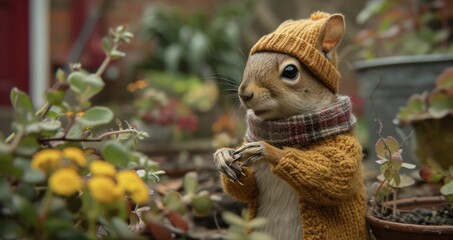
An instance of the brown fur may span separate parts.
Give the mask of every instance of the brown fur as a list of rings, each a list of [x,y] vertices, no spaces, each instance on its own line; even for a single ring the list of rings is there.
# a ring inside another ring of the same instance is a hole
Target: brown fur
[[[241,97],[241,102],[244,107],[256,110],[266,110],[268,111],[260,116],[258,116],[266,120],[280,119],[303,113],[313,112],[331,103],[337,99],[334,94],[329,90],[319,81],[301,64],[296,59],[284,54],[276,53],[258,53],[251,56],[248,60],[243,77],[243,81],[239,89],[239,96],[250,96],[253,94],[252,98],[246,101]],[[283,69],[287,64],[294,64],[299,70],[299,74],[298,79],[293,82],[282,80],[280,76]]]

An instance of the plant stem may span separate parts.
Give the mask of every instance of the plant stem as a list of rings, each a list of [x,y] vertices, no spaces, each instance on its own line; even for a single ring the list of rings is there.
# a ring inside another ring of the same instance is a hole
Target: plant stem
[[[127,130],[122,130],[107,132],[102,134],[95,138],[69,138],[63,137],[55,138],[39,139],[38,141],[41,143],[43,143],[55,141],[61,141],[74,142],[78,141],[83,142],[99,142],[104,140],[109,136],[119,134],[133,133],[137,131],[134,129],[125,129]]]
[[[49,210],[51,205],[52,199],[52,193],[50,189],[48,188],[47,188],[45,193],[41,210],[38,218],[39,220],[37,233],[45,234],[44,235],[44,239],[46,239],[48,238],[47,234],[48,234],[43,228],[43,223],[44,225],[46,218],[47,220],[48,212]]]
[[[397,191],[396,189],[393,189],[393,202],[392,200],[393,204],[393,209],[392,213],[394,218],[396,218],[396,214],[397,216],[396,212],[397,208],[396,207]]]
[[[74,125],[75,121],[75,116],[76,115],[72,116],[69,118],[69,122],[64,130],[64,133],[63,138],[67,138],[66,137],[71,127]]]
[[[99,68],[98,69],[96,73],[96,76],[99,77],[101,76],[104,71],[105,71],[111,60],[111,58],[110,53],[106,53],[106,57]],[[118,43],[114,43],[114,44],[111,51],[116,50],[116,49],[119,45]]]
[[[20,125],[19,127],[18,125],[18,129],[17,133],[13,133],[10,135],[8,137],[5,141],[6,143],[10,143],[7,147],[7,151],[11,151],[15,150],[20,143],[25,132],[24,127]]]

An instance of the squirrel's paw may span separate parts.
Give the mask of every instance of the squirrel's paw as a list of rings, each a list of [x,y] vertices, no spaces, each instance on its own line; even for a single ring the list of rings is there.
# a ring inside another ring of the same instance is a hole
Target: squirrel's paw
[[[238,157],[234,161],[234,162],[238,161],[242,161],[242,166],[254,165],[253,164],[261,159],[265,154],[265,144],[261,142],[251,142],[245,144],[240,148],[235,151],[234,151],[233,155]]]
[[[244,175],[241,168],[237,163],[236,161],[239,156],[234,154],[235,149],[227,148],[221,148],[223,149],[218,149],[213,155],[214,159],[214,163],[217,169],[225,174],[230,178],[237,181],[238,179],[237,174],[241,174]]]
[[[242,162],[241,167],[251,165],[259,161],[263,161],[272,164],[277,164],[280,158],[284,156],[283,150],[275,147],[263,141],[257,142],[252,142],[244,144],[242,147],[233,152],[233,156],[235,156],[233,163],[238,161]]]

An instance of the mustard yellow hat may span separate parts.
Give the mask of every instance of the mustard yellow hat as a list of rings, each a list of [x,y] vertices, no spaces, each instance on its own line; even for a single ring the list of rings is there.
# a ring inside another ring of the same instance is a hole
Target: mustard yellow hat
[[[259,52],[273,52],[284,53],[296,58],[303,64],[333,92],[337,93],[339,89],[340,74],[337,68],[336,54],[334,53],[328,58],[319,50],[315,48],[322,28],[327,20],[331,15],[327,13],[318,11],[313,13],[309,19],[289,20],[284,22],[273,32],[262,37],[252,48],[249,55],[252,55]]]

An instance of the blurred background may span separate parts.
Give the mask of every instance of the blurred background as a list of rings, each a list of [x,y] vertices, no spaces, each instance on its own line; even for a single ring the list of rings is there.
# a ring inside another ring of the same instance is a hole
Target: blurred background
[[[104,57],[101,39],[111,28],[123,23],[136,35],[131,44],[122,46],[128,57],[112,63],[103,77],[107,84],[105,89],[95,100],[96,104],[106,105],[113,109],[118,118],[127,120],[150,133],[150,137],[142,146],[150,155],[167,156],[187,152],[212,152],[215,147],[233,145],[240,141],[244,130],[243,115],[235,95],[250,48],[261,36],[273,31],[283,20],[305,18],[317,10],[344,14],[347,27],[346,35],[338,51],[340,58],[339,68],[342,74],[340,93],[351,96],[354,104],[354,111],[360,122],[357,133],[365,147],[375,142],[377,125],[372,121],[375,117],[368,99],[379,80],[383,79],[382,85],[376,93],[376,104],[382,113],[385,131],[393,131],[393,119],[399,106],[405,103],[409,94],[432,87],[437,75],[447,66],[452,64],[452,40],[453,0],[363,0],[347,1],[283,0],[279,1],[265,0],[195,0],[189,1],[171,0],[0,0],[0,130],[4,136],[11,132],[10,124],[12,116],[10,112],[9,92],[14,85],[30,94],[37,108],[44,103],[43,92],[55,81],[54,72],[59,68],[68,70],[68,63],[80,62],[85,69],[97,69]],[[395,84],[403,82],[395,73],[413,78],[413,70],[426,66],[426,62],[441,63],[438,67],[427,67],[433,75],[424,77],[427,83],[416,84],[412,79],[399,89]],[[375,67],[389,68],[389,64],[403,65],[398,59],[382,57],[410,55],[409,60],[418,63],[408,67],[409,74],[392,68],[387,76],[382,69],[375,73]]]

